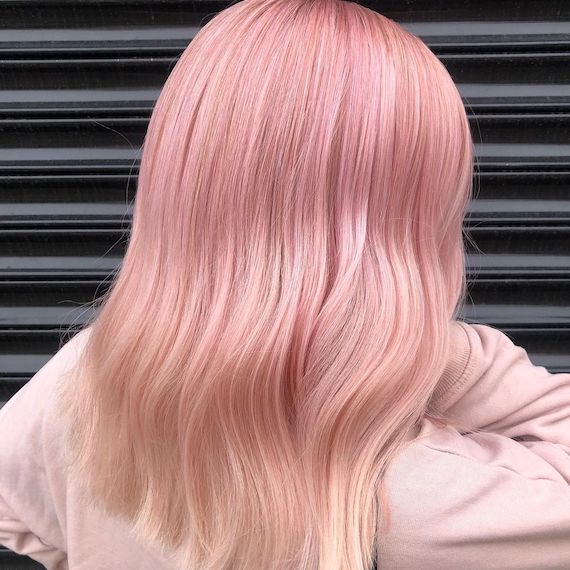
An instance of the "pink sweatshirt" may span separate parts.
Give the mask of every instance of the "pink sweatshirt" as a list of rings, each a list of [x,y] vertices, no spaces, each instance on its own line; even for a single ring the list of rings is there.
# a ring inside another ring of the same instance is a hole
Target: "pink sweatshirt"
[[[387,483],[393,523],[380,546],[378,569],[391,570],[570,570],[570,373],[551,374],[543,367],[533,365],[524,349],[516,345],[502,332],[487,325],[459,323],[454,328],[454,343],[448,366],[433,396],[432,407],[486,432],[467,436],[452,428],[439,429],[425,418],[418,439],[399,455],[388,470]],[[66,478],[62,419],[54,413],[54,387],[66,367],[77,355],[88,328],[67,342],[0,411],[0,542],[12,550],[29,555],[51,569],[70,568],[76,570],[113,569],[159,570],[176,568],[173,562],[134,540],[125,522],[108,518],[99,511],[83,507],[74,482]]]

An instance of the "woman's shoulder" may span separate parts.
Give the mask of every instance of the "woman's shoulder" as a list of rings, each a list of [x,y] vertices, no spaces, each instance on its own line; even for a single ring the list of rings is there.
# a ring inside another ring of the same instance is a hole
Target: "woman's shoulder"
[[[85,501],[82,488],[69,475],[66,437],[68,433],[65,419],[59,414],[58,401],[59,388],[72,372],[91,329],[85,328],[61,344],[59,349],[5,405],[0,411],[0,543],[20,554],[25,554],[51,568],[83,567],[88,568],[110,568],[120,564],[128,568],[152,569],[173,568],[165,558],[135,540],[127,523],[109,516],[103,511]]]
[[[56,429],[60,422],[56,404],[58,400],[59,388],[72,372],[86,340],[90,333],[90,328],[85,328],[66,341],[61,343],[59,348],[37,371],[0,409],[0,443],[4,457],[9,453],[32,451],[37,447],[46,443],[46,439]],[[12,432],[19,436],[17,441],[7,436]]]
[[[499,434],[481,432],[465,434],[450,426],[441,428],[426,417],[417,436],[391,463],[386,476],[391,525],[383,537],[380,553],[386,567],[404,570],[421,567],[426,570],[460,568],[464,570],[479,569],[483,560],[488,570],[570,568],[570,449],[562,445],[543,441],[519,442]]]
[[[67,487],[65,467],[63,462],[64,450],[61,427],[64,423],[56,408],[59,383],[71,372],[90,330],[84,329],[65,342],[60,347],[39,369],[32,377],[0,410],[0,542],[17,552],[28,554],[51,568],[65,560],[66,538]]]
[[[82,330],[66,341],[61,343],[59,348],[15,394],[0,408],[0,445],[3,458],[12,457],[12,465],[16,463],[15,458],[27,454],[33,456],[42,453],[47,455],[51,436],[58,428],[61,419],[56,406],[58,400],[59,388],[72,372],[86,340],[91,330],[87,328]],[[1,471],[5,474],[10,465]],[[11,433],[18,437],[10,437]]]
[[[446,410],[453,406],[465,393],[469,391],[486,375],[488,383],[498,381],[505,370],[501,367],[504,360],[517,358],[525,350],[515,344],[506,333],[499,329],[485,324],[465,322],[457,320],[452,322],[450,339],[449,352],[445,368],[435,388],[431,403],[431,410],[435,412]]]

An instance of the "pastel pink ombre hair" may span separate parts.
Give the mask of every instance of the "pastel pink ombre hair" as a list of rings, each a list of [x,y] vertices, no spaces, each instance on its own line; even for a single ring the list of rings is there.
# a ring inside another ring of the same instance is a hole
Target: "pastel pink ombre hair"
[[[131,522],[138,537],[176,555],[180,568],[195,570],[369,570],[389,514],[383,482],[387,466],[429,410],[429,401],[448,359],[452,323],[466,295],[463,220],[472,191],[472,138],[460,94],[443,65],[422,41],[391,20],[363,6],[344,0],[244,0],[223,10],[201,28],[177,62],[156,103],[144,142],[132,230],[124,260],[88,329],[75,380],[64,385],[61,402],[71,424],[72,464],[91,495],[106,511]]]

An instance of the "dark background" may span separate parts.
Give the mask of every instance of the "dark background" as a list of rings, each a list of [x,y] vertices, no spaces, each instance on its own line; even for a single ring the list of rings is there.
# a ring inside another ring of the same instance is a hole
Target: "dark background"
[[[170,70],[199,27],[230,3],[219,1],[141,1],[123,0],[21,1],[0,1],[0,404],[10,398],[59,348],[61,333],[71,325],[79,327],[89,314],[81,306],[105,290],[112,272],[118,268],[127,242],[142,142],[152,107]],[[477,149],[475,195],[465,224],[471,243],[467,239],[470,298],[464,309],[464,319],[497,326],[528,351],[534,363],[546,366],[551,372],[570,370],[570,2],[549,0],[506,1],[494,0],[382,0],[360,2],[393,18],[424,39],[448,68],[463,95]],[[0,568],[44,568],[0,548]]]

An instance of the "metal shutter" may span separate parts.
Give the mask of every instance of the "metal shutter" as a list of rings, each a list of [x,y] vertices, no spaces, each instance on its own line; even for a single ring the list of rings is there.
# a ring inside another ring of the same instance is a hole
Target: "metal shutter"
[[[230,3],[217,1],[55,0],[5,0],[0,3],[0,244],[0,339],[0,402],[6,402],[58,349],[62,328],[82,323],[87,314],[76,305],[89,302],[108,285],[110,273],[117,268],[126,245],[137,176],[139,151],[154,101],[178,56],[202,24]],[[465,222],[473,243],[469,243],[470,302],[465,306],[464,317],[499,327],[528,350],[533,361],[553,371],[570,371],[570,3],[560,0],[525,0],[498,2],[494,0],[384,0],[363,3],[395,19],[423,38],[447,66],[462,91],[477,144],[476,198]],[[37,568],[30,560],[0,549],[0,568]]]

